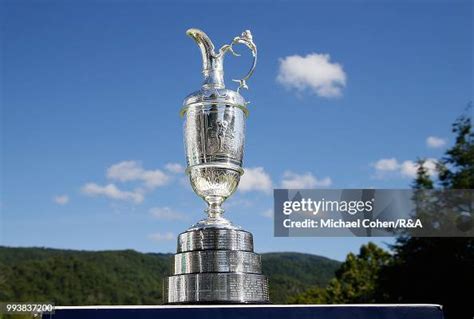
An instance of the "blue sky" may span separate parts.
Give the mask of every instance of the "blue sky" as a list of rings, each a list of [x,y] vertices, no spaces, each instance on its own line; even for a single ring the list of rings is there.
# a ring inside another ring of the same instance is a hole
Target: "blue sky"
[[[368,238],[274,238],[272,220],[267,214],[272,207],[271,188],[287,185],[336,188],[409,188],[416,157],[439,158],[451,143],[450,125],[472,98],[472,2],[451,1],[309,2],[240,2],[219,4],[215,2],[101,1],[2,1],[2,86],[1,213],[0,244],[14,246],[41,246],[77,249],[134,249],[147,252],[174,252],[176,235],[203,216],[204,204],[191,190],[179,168],[184,165],[181,119],[178,114],[183,98],[201,85],[201,59],[197,46],[185,34],[186,28],[195,27],[205,30],[218,48],[246,29],[251,30],[259,50],[259,64],[243,95],[251,102],[246,134],[245,165],[248,169],[241,189],[226,204],[228,218],[254,233],[257,251],[301,251],[341,259],[350,251],[356,251]],[[235,87],[229,79],[244,74],[251,59],[239,46],[240,58],[227,57],[225,64],[226,82],[229,88]],[[390,238],[376,239],[377,243],[390,242]]]

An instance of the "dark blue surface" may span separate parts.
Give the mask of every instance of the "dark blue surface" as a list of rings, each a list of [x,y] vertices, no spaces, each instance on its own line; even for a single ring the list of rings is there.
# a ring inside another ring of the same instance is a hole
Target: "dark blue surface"
[[[268,306],[248,307],[244,306],[226,307],[178,307],[128,308],[124,307],[118,308],[111,307],[98,309],[77,307],[73,309],[57,309],[54,315],[44,315],[43,318],[60,319],[97,318],[106,319],[110,318],[119,319],[125,319],[136,318],[140,319],[179,318],[186,318],[199,319],[210,318],[217,319],[221,318],[230,319],[237,318],[260,319],[264,318],[301,319],[419,319],[443,319],[442,311],[440,306],[432,305],[400,305],[366,306],[362,305],[340,306],[335,305],[333,306],[309,306],[299,307],[277,306]]]

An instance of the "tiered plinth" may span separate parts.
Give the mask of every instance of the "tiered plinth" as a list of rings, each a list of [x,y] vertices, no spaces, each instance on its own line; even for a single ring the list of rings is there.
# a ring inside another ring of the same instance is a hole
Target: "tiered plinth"
[[[228,303],[261,304],[269,302],[267,278],[261,274],[261,263],[260,256],[253,252],[253,239],[251,233],[239,229],[205,228],[186,231],[179,235],[177,253],[174,257],[174,262],[171,276],[165,279],[164,292],[165,303],[172,304]]]

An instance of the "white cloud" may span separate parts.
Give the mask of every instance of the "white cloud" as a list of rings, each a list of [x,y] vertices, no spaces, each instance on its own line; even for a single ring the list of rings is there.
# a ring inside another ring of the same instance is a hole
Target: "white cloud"
[[[272,182],[270,176],[265,171],[263,167],[255,167],[253,168],[245,168],[245,173],[242,175],[239,186],[239,190],[243,192],[254,191],[252,190],[261,191],[269,194],[272,190]]]
[[[130,191],[123,191],[119,189],[116,185],[112,184],[108,184],[104,186],[97,185],[96,183],[88,183],[82,187],[82,192],[87,195],[92,196],[103,196],[114,199],[119,200],[127,200],[132,201],[136,203],[140,203],[143,202],[144,198],[143,194],[138,190],[132,192]]]
[[[167,163],[165,166],[165,167],[169,172],[177,174],[182,173],[184,173],[185,169],[184,168],[181,164],[177,163]]]
[[[159,169],[153,170],[146,170],[142,167],[140,162],[134,161],[124,161],[113,165],[107,169],[107,177],[112,180],[123,182],[132,181],[142,181],[147,188],[153,189],[157,187],[162,186],[168,183],[170,179],[170,177]]]
[[[400,162],[394,158],[389,158],[387,159],[381,159],[374,163],[373,165],[376,171],[376,177],[381,178],[387,177],[391,172],[391,176],[399,175],[403,177],[411,178],[415,178],[416,176],[419,165],[415,162],[411,160],[407,160]],[[424,165],[428,172],[429,176],[434,176],[436,173],[436,159],[430,158],[426,160]]]
[[[308,172],[303,174],[298,174],[290,171],[286,171],[283,176],[282,184],[282,188],[293,189],[300,189],[320,187],[326,187],[332,185],[332,181],[328,176],[320,180]]]
[[[148,238],[154,241],[166,241],[175,240],[176,238],[174,234],[170,232],[165,232],[167,233],[155,233],[148,235]]]
[[[273,209],[268,209],[261,213],[262,216],[268,218],[272,218],[274,217],[274,213]]]
[[[436,170],[438,162],[437,159],[431,158],[430,158],[425,161],[424,166],[428,171],[428,174],[432,176],[436,175],[437,174],[437,170]]]
[[[416,177],[419,166],[417,163],[410,160],[408,160],[403,162],[400,166],[400,171],[401,175],[405,177],[414,178]],[[430,158],[425,161],[424,166],[430,176],[434,176],[436,173],[436,163],[437,163],[436,159],[434,159]]]
[[[280,59],[279,74],[278,72],[277,81],[286,87],[295,89],[298,91],[302,91],[309,89],[319,96],[328,98],[333,97],[337,97],[342,95],[342,89],[346,83],[346,75],[341,64],[330,62],[330,54],[323,54],[313,53],[305,56],[293,55]]]
[[[160,220],[180,220],[184,221],[189,220],[187,216],[168,207],[154,207],[149,210],[149,214],[153,217]]]
[[[418,165],[414,162],[410,160],[406,160],[408,161],[405,161],[399,165],[399,169],[402,176],[407,177],[413,178],[416,177],[417,171],[419,165]]]
[[[64,205],[68,203],[69,201],[69,196],[67,195],[56,195],[58,196],[54,196],[53,199],[54,202],[59,205]]]
[[[396,171],[399,167],[398,161],[394,158],[390,158],[386,159],[381,159],[377,161],[374,165],[375,169],[378,171]]]
[[[426,140],[426,143],[429,148],[440,148],[446,145],[447,141],[446,139],[438,137],[433,136],[429,136]]]

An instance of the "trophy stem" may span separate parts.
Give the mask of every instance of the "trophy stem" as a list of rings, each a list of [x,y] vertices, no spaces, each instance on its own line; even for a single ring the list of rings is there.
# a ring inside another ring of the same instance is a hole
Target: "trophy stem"
[[[209,217],[213,219],[217,219],[221,217],[221,216],[224,212],[224,210],[221,206],[224,200],[224,198],[220,196],[207,196],[206,195],[205,200],[208,204],[208,208],[205,210]]]
[[[203,199],[208,203],[208,208],[204,211],[207,213],[207,217],[201,220],[195,224],[190,227],[187,231],[194,231],[209,228],[240,230],[240,226],[236,226],[230,221],[222,216],[225,210],[220,205],[225,201],[225,197],[213,195],[211,196],[207,196]]]

